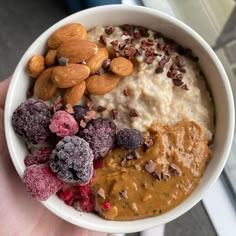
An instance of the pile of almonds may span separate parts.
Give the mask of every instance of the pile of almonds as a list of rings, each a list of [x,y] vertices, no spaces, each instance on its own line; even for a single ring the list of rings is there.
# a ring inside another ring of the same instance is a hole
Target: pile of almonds
[[[77,104],[86,91],[91,95],[103,95],[107,93],[117,86],[123,76],[124,77],[130,75],[133,71],[133,65],[130,60],[120,56],[118,57],[112,58],[107,49],[102,47],[100,49],[97,44],[87,40],[87,31],[80,23],[72,23],[61,27],[51,34],[47,42],[48,44],[48,49],[45,56],[39,55],[34,55],[29,61],[27,67],[30,77],[35,78],[36,79],[34,87],[34,96],[45,101],[54,97],[59,89],[62,94],[63,104],[65,105],[69,104],[73,106]]]

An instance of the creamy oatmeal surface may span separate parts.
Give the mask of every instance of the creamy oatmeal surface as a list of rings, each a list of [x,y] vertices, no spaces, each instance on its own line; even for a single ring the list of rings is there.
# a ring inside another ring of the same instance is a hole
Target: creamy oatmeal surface
[[[111,112],[114,108],[117,114],[114,121],[119,129],[124,127],[135,128],[141,131],[145,131],[150,127],[152,123],[158,122],[162,124],[168,124],[173,125],[184,119],[193,120],[202,126],[206,133],[208,141],[212,139],[214,131],[214,105],[202,73],[197,62],[197,58],[193,56],[190,50],[182,53],[183,49],[168,39],[166,39],[159,33],[148,30],[142,36],[131,32],[132,36],[126,33],[119,27],[105,27],[99,26],[92,29],[88,34],[89,40],[97,42],[101,47],[105,45],[110,51],[122,56],[129,56],[135,53],[134,71],[131,75],[122,79],[116,88],[104,95],[100,96],[91,96],[95,107],[102,106],[108,109],[99,114],[99,116],[106,117],[111,117]],[[110,30],[109,35],[107,35],[108,30]],[[180,53],[185,55],[179,55],[178,50]],[[179,68],[175,67],[180,64]]]

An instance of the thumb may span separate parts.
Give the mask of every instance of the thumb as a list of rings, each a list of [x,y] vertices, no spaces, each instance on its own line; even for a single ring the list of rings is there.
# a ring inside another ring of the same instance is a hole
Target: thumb
[[[7,92],[9,85],[11,77],[11,76],[1,82],[0,83],[0,108],[4,108],[6,97]]]

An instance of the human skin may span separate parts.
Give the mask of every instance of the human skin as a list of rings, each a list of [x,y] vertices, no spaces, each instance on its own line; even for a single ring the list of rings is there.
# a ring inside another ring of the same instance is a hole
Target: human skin
[[[103,236],[107,234],[97,232],[84,229],[71,224],[61,219],[52,213],[39,202],[32,198],[27,192],[13,165],[8,151],[5,137],[4,124],[4,108],[5,100],[10,78],[9,78],[0,83],[0,227],[0,235],[19,236],[43,236],[41,235],[53,236]]]

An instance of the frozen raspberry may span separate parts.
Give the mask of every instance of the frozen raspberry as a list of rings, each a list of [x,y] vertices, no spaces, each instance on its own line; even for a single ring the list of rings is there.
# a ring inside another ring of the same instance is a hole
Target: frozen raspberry
[[[74,203],[74,194],[70,188],[69,188],[62,190],[62,189],[57,192],[57,196],[64,201],[64,203],[70,206]]]
[[[79,105],[77,105],[73,107],[74,113],[73,115],[75,119],[78,123],[79,125],[80,123],[80,122],[84,117],[89,110],[88,107]]]
[[[142,135],[140,131],[136,129],[130,129],[126,128],[119,131],[116,136],[116,143],[120,148],[129,149],[135,149],[141,146],[143,139]]]
[[[50,160],[49,159],[51,153],[53,149],[52,147],[40,147],[32,153],[29,154],[25,157],[24,162],[26,166],[29,166],[35,164],[41,164],[46,162]]]
[[[38,101],[32,98],[30,98],[20,105],[14,112],[12,118],[12,124],[14,129],[17,134],[21,136],[28,141],[34,143],[34,144],[39,143],[43,143],[47,137],[50,133],[48,126],[49,126],[51,115],[49,107],[43,102],[42,101]]]
[[[89,144],[94,154],[94,158],[97,159],[97,158],[105,156],[107,153],[111,148],[112,147],[115,136],[116,131],[116,127],[113,121],[108,119],[98,118],[90,121],[87,125],[85,129],[84,129],[80,132],[80,136],[86,140]]]
[[[77,193],[79,199],[78,202],[75,202],[74,207],[78,210],[82,210],[84,212],[90,212],[94,210],[95,206],[95,199],[93,193],[90,188],[89,185],[84,185],[86,186],[77,186],[74,188]]]
[[[94,156],[92,151],[87,142],[83,139],[76,136],[66,136],[58,143],[52,153],[50,159],[51,161],[50,166],[52,170],[58,177],[66,182],[76,182],[81,185],[86,185],[90,180],[93,174],[93,162]]]
[[[59,179],[58,179],[56,175],[52,172],[47,164],[42,164],[40,165],[32,165],[26,168],[24,173],[23,180],[28,192],[30,193],[32,197],[36,198],[37,200],[44,201],[54,194],[63,186],[63,182]]]
[[[75,135],[78,131],[78,124],[72,115],[64,111],[60,110],[53,115],[49,127],[52,133],[56,133],[57,136],[62,137]]]

